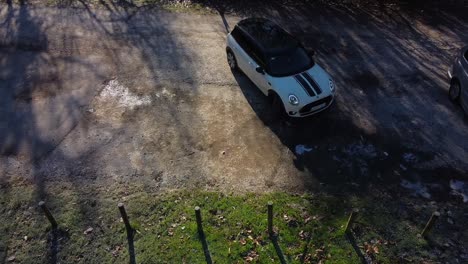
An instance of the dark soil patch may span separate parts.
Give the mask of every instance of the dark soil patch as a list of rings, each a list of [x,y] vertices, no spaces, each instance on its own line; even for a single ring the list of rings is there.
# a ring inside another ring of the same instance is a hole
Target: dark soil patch
[[[355,76],[353,80],[354,83],[363,90],[369,90],[376,89],[381,83],[378,77],[376,76],[371,72],[365,72],[367,73],[362,73]]]

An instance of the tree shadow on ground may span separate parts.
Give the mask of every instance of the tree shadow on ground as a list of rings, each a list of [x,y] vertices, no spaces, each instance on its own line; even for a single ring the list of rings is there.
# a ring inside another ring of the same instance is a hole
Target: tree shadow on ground
[[[89,51],[66,27],[60,35],[62,40],[49,40],[48,28],[54,28],[54,23],[37,13],[38,9],[31,8],[26,2],[20,6],[11,6],[2,25],[7,37],[0,40],[1,66],[0,74],[2,111],[6,118],[1,120],[0,135],[0,147],[2,158],[14,160],[27,157],[28,175],[36,186],[36,199],[50,202],[52,210],[63,212],[67,210],[75,211],[82,230],[94,225],[95,232],[89,235],[88,243],[92,244],[94,233],[104,232],[107,228],[98,224],[96,219],[101,213],[98,195],[107,181],[122,192],[146,171],[141,171],[151,167],[153,177],[146,179],[145,190],[151,193],[159,189],[162,181],[163,168],[171,165],[157,159],[158,152],[143,162],[147,165],[126,175],[128,164],[117,164],[114,172],[103,172],[99,160],[106,155],[99,149],[105,146],[133,145],[126,139],[149,129],[128,113],[123,115],[123,126],[95,131],[89,130],[89,123],[97,121],[89,109],[94,103],[93,98],[116,76],[129,79],[132,63],[120,49],[124,49],[142,60],[141,68],[148,69],[145,80],[152,86],[151,99],[156,101],[163,115],[154,115],[154,121],[160,125],[158,135],[149,135],[149,144],[145,143],[141,151],[151,153],[154,145],[161,144],[159,151],[164,151],[164,144],[178,144],[189,152],[199,151],[199,147],[190,128],[200,122],[196,112],[186,111],[182,113],[172,102],[159,99],[153,94],[154,89],[159,93],[167,88],[175,94],[177,87],[170,83],[184,76],[186,90],[193,96],[197,94],[198,83],[191,64],[184,63],[191,53],[169,26],[160,27],[171,22],[150,13],[142,15],[141,20],[130,23],[133,13],[132,5],[126,5],[127,9],[119,5],[109,5],[107,10],[95,10],[85,2],[81,1],[86,13],[79,17],[85,29],[98,31],[106,37],[106,41],[90,43],[91,47],[99,47],[110,60],[111,69],[100,70],[93,65]],[[91,86],[83,100],[78,92],[67,93],[74,88],[73,80],[81,77],[69,77],[70,71],[77,73],[92,71],[86,78],[97,82],[82,86]],[[48,187],[57,183],[65,185],[63,192],[69,192],[76,197],[76,204],[71,208],[62,208],[63,204],[56,197],[61,195],[48,192]],[[204,173],[196,164],[197,160],[188,160],[184,157],[178,157],[181,163],[194,163],[179,180],[191,174],[197,175],[198,179],[192,188],[205,184]],[[99,133],[112,136],[93,145],[92,149],[73,151],[73,147],[79,148],[79,138],[102,137]],[[3,162],[0,179],[3,195],[8,196],[10,173],[14,168]],[[56,236],[51,236],[48,260],[57,261],[58,248]],[[141,108],[132,109],[137,115],[154,110]],[[55,10],[59,18],[74,10]],[[115,183],[112,177],[113,173],[123,177]],[[187,100],[186,107],[196,109],[191,100]],[[76,137],[77,144],[66,139],[71,136]],[[57,53],[56,48],[66,50],[67,54]],[[82,258],[90,260],[96,256],[89,254]],[[47,133],[54,129],[58,131],[51,137]],[[165,52],[171,55],[164,58],[159,55]],[[123,156],[128,158],[126,152],[121,152]],[[133,69],[133,74],[141,74]],[[7,246],[9,241],[1,242]]]
[[[443,43],[435,42],[421,26],[409,22],[409,17],[415,14],[390,10],[384,15],[379,16],[363,9],[328,8],[323,6],[310,5],[304,8],[277,6],[274,12],[266,16],[282,24],[304,42],[306,47],[318,51],[317,62],[326,68],[337,83],[338,95],[334,107],[313,117],[283,122],[272,121],[271,113],[266,110],[268,104],[250,81],[246,81],[243,76],[235,75],[236,80],[252,108],[260,118],[296,156],[294,163],[298,169],[307,171],[322,182],[335,185],[342,183],[360,186],[379,182],[383,185],[399,182],[403,174],[415,181],[423,173],[425,180],[442,185],[448,195],[448,181],[453,178],[462,178],[467,167],[460,155],[466,154],[459,146],[468,144],[462,137],[467,129],[459,110],[448,101],[446,96],[447,84],[445,73],[451,62],[450,55],[457,51],[457,46],[447,46]],[[457,25],[452,33],[448,32],[461,46],[468,36],[460,33],[460,28],[467,28],[467,24],[442,12],[439,18],[429,16],[433,27],[445,31],[449,25]],[[309,153],[297,154],[297,146],[311,148]],[[408,159],[413,154],[418,161]],[[439,133],[450,133],[443,137]]]

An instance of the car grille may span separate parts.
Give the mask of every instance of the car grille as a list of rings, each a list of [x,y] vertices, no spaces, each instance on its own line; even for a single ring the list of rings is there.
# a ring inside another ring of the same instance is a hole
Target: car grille
[[[306,105],[300,109],[299,113],[302,115],[303,114],[307,114],[312,111],[311,110],[312,108],[324,103],[325,103],[325,107],[329,105],[333,98],[332,96],[328,96],[321,99]],[[314,110],[317,111],[321,109],[319,109]]]

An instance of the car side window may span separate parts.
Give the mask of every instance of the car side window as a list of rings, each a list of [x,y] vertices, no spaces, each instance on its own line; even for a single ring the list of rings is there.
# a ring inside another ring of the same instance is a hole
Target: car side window
[[[243,34],[238,27],[235,27],[231,34],[236,41],[241,47],[243,49],[247,51],[248,47],[248,44],[246,39]]]
[[[246,53],[260,65],[260,66],[265,67],[265,64],[260,52],[258,48],[255,47],[255,45],[252,45],[248,38],[244,36],[244,35],[239,28],[235,27],[231,34],[236,41]]]
[[[258,48],[254,47],[253,46],[251,56],[259,65],[260,66],[264,68],[266,64],[264,59],[263,58],[262,54]]]
[[[464,55],[466,61],[467,60],[468,62],[468,50],[467,50]]]
[[[234,38],[236,41],[241,47],[249,56],[253,58],[254,56],[254,48],[250,41],[244,34],[241,30],[236,27],[232,32],[231,34]]]

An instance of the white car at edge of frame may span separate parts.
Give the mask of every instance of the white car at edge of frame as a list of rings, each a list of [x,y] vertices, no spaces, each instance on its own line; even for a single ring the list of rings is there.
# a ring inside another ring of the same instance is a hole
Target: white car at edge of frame
[[[250,18],[240,21],[228,35],[226,48],[228,64],[232,71],[240,70],[267,96],[271,99],[273,106],[278,112],[283,111],[290,117],[303,117],[312,115],[327,109],[334,100],[336,88],[332,79],[328,73],[313,61],[313,54],[309,54],[301,44],[294,37],[272,21],[261,18]]]
[[[452,101],[460,103],[465,114],[468,115],[468,46],[466,46],[458,53],[456,58],[453,64],[451,69],[447,72],[450,80],[449,97]]]

